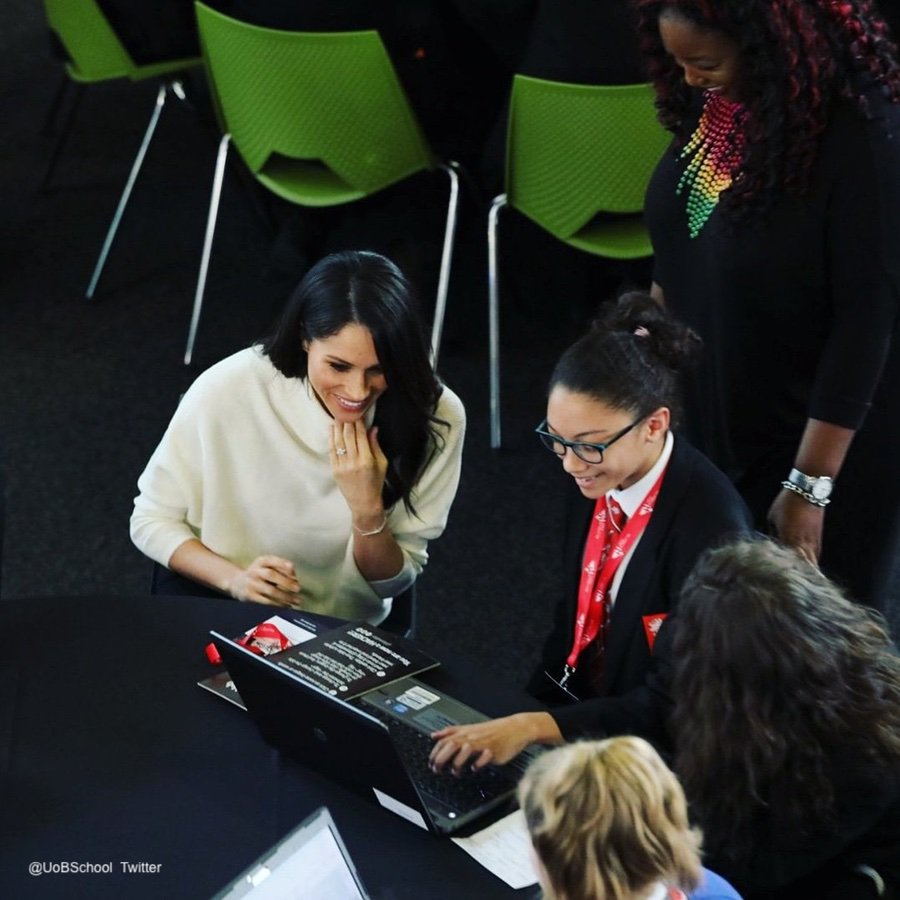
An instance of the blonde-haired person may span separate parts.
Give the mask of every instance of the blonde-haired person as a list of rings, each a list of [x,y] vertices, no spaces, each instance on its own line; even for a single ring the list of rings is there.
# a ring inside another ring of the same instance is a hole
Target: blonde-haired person
[[[701,834],[689,825],[683,789],[653,747],[641,738],[628,736],[569,744],[543,754],[528,769],[519,787],[519,797],[531,838],[545,900],[732,900],[741,897],[725,880],[700,866]]]

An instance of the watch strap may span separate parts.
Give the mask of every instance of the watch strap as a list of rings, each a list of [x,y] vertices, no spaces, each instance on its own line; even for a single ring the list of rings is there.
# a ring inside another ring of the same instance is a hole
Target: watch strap
[[[810,491],[815,478],[804,473],[796,468],[792,468],[788,476],[787,480],[801,489]]]
[[[810,503],[823,508],[830,503],[830,496],[833,479],[829,476],[810,476],[793,467],[786,480],[781,483],[783,487],[801,496]],[[822,482],[827,482],[827,490],[824,496],[816,496],[815,487],[823,486]]]

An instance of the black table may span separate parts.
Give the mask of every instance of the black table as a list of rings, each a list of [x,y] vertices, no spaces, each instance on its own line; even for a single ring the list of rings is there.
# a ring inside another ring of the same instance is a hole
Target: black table
[[[264,742],[246,713],[197,687],[196,681],[213,671],[203,653],[210,628],[235,635],[275,613],[273,608],[208,598],[143,596],[36,599],[0,602],[0,897],[209,898],[318,806],[330,808],[365,883],[375,898],[497,898],[522,896],[478,865],[448,839],[430,835],[354,793],[283,757]],[[521,695],[478,684],[472,673],[459,679],[445,659],[443,667],[429,674],[433,682],[493,715],[522,707]],[[30,876],[30,863],[78,864],[79,872]]]

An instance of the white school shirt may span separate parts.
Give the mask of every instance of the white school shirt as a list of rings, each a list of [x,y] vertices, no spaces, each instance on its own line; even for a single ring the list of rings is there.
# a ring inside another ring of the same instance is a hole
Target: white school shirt
[[[671,456],[674,445],[674,436],[670,430],[666,435],[664,446],[659,458],[645,475],[631,486],[622,490],[612,489],[607,496],[619,503],[628,520],[632,517],[666,466]],[[615,572],[608,594],[610,606],[614,604],[620,586],[631,559],[643,535],[643,532],[632,545]]]

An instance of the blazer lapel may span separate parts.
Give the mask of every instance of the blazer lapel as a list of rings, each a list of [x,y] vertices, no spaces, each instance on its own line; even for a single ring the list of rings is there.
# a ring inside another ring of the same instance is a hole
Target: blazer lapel
[[[686,487],[688,466],[680,449],[681,442],[677,438],[674,447],[652,516],[636,547],[620,586],[612,612],[605,653],[601,683],[601,693],[605,693],[614,682],[637,631],[644,636],[642,615],[666,611],[656,608],[647,608],[655,603],[652,593],[659,585],[658,560],[659,552],[677,514]]]

